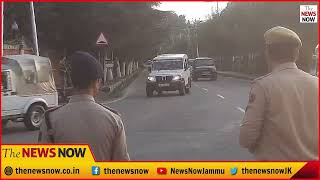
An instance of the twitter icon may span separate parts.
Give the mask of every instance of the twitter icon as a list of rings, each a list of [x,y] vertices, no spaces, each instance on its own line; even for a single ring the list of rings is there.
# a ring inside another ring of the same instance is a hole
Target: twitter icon
[[[238,168],[237,167],[234,167],[230,168],[230,174],[232,175],[236,175],[237,173]]]

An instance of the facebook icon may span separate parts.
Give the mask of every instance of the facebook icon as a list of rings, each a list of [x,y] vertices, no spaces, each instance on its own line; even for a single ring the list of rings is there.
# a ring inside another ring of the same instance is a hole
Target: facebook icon
[[[98,166],[92,166],[92,175],[100,175],[100,167]]]

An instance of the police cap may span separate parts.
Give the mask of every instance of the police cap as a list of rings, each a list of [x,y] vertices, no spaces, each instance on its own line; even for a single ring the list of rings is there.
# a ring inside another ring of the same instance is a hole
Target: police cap
[[[104,78],[103,77],[103,70],[101,65],[96,58],[91,55],[87,52],[77,51],[70,57],[71,65],[71,78],[74,86],[78,87],[85,88],[84,86],[88,86],[91,81]]]
[[[278,26],[274,27],[265,32],[264,37],[265,41],[267,45],[279,44],[283,44],[292,45],[297,47],[301,47],[302,45],[302,43],[298,35],[293,31],[287,28],[281,27],[282,26]]]

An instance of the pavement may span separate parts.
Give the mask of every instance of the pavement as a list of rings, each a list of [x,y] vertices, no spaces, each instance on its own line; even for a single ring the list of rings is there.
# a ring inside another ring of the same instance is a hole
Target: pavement
[[[164,95],[147,98],[145,94],[145,79],[146,73],[141,73],[137,79],[126,89],[122,97],[111,102],[103,102],[120,112],[125,126],[129,153],[132,160],[253,160],[252,155],[247,152],[247,150],[240,147],[238,142],[239,130],[239,126],[244,114],[244,110],[248,101],[248,95],[250,87],[250,81],[231,77],[219,76],[217,81],[198,81],[192,83],[191,93],[184,96],[179,96],[177,92],[164,93]],[[2,141],[4,144],[29,143],[36,143],[38,131],[28,131],[24,128],[23,123],[18,123],[14,124],[10,122],[7,127],[3,129]]]

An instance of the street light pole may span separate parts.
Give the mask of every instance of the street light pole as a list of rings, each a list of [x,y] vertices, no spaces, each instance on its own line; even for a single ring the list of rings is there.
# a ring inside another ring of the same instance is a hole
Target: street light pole
[[[197,31],[196,33],[196,37],[197,45],[196,49],[197,53],[197,57],[199,58],[199,49],[198,36]]]
[[[217,0],[217,11],[216,9],[217,13],[216,11],[218,17],[219,15],[219,2]]]
[[[196,29],[195,27],[196,35],[196,44],[197,48],[196,46],[197,57],[199,58],[200,57],[199,52],[199,43],[198,32],[198,28],[199,24],[198,23],[202,22],[200,21],[198,22],[196,22]]]
[[[32,26],[33,36],[33,40],[35,47],[36,55],[39,56],[39,50],[38,45],[37,32],[35,18],[34,7],[33,2],[30,2],[30,6],[31,20]]]

